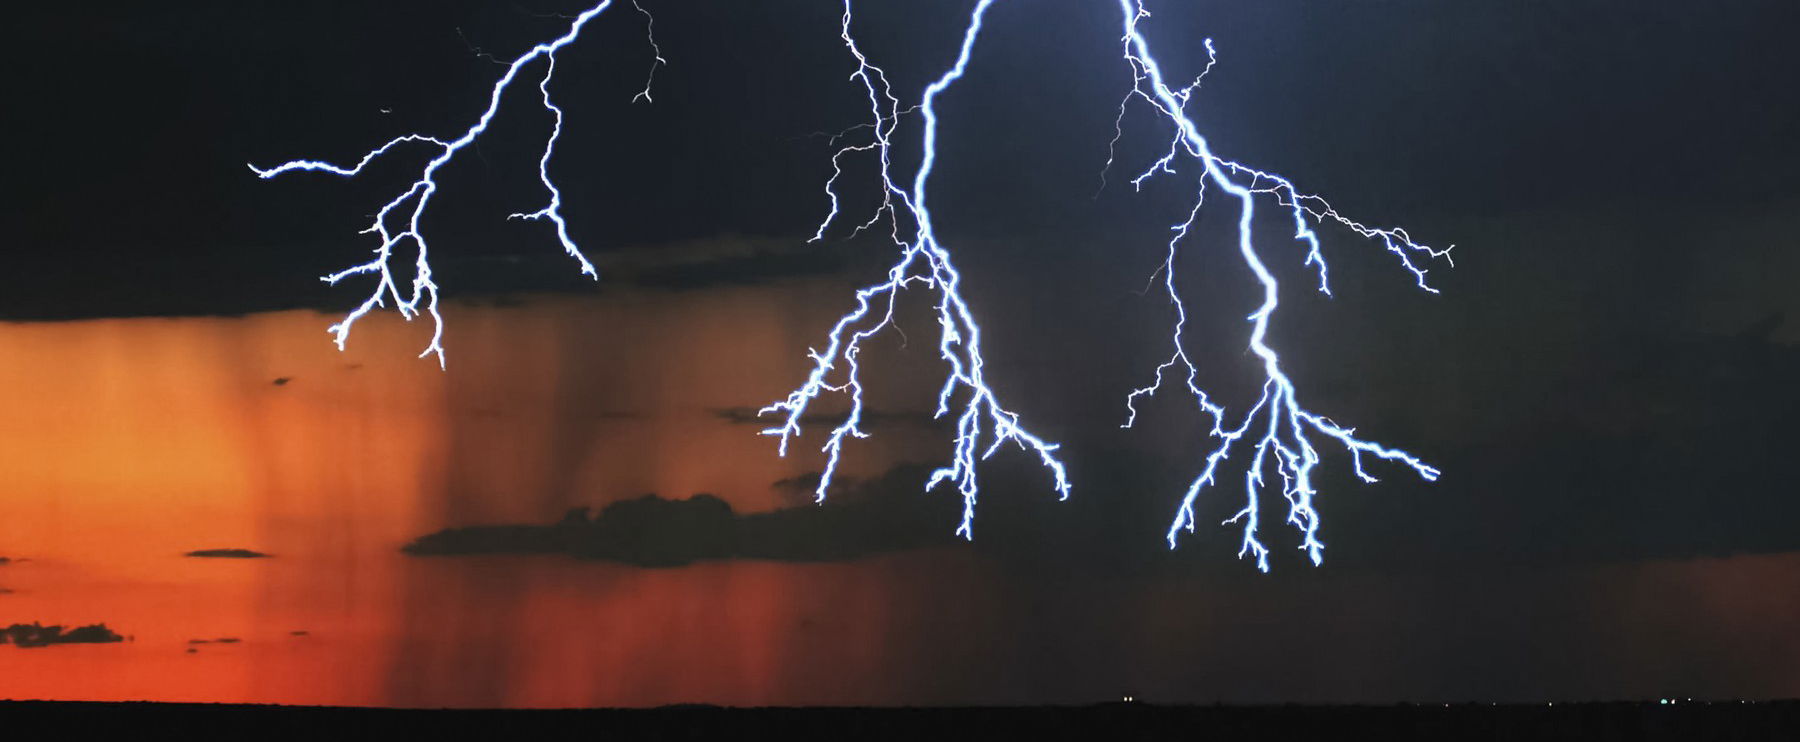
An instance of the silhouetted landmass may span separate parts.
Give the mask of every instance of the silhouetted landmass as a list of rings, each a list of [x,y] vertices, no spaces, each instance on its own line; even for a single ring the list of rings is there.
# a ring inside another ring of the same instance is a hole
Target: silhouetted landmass
[[[11,594],[16,591],[6,588],[0,588],[0,595]]]
[[[184,556],[203,558],[267,558],[271,555],[251,550],[238,548],[228,548],[226,549],[206,549],[187,552]]]
[[[500,737],[537,736],[531,729],[597,728],[658,739],[761,738],[801,739],[853,737],[858,740],[980,739],[1240,739],[1295,740],[1330,739],[1431,740],[1766,740],[1795,739],[1800,728],[1800,702],[1764,702],[1485,704],[1361,706],[1287,705],[1164,706],[1141,703],[1118,703],[1084,706],[922,708],[735,708],[688,704],[649,709],[534,710],[430,710],[193,704],[0,701],[0,712],[13,724],[36,711],[63,732],[89,723],[110,733],[125,712],[148,724],[167,714],[170,722],[204,714],[209,729],[235,736],[265,736],[272,723],[302,731],[306,721],[319,722],[319,732],[337,732],[349,721],[360,731],[386,737],[454,730],[456,736]]]
[[[0,644],[10,643],[23,648],[43,647],[58,644],[87,643],[113,643],[123,641],[123,637],[113,632],[104,623],[78,627],[65,632],[62,625],[44,626],[35,622],[31,624],[14,624],[0,631]]]
[[[412,555],[560,554],[653,567],[680,566],[703,560],[752,559],[791,561],[845,560],[873,554],[954,543],[953,527],[961,501],[953,496],[921,497],[915,487],[908,487],[910,497],[870,493],[865,490],[884,491],[916,471],[906,466],[865,486],[863,493],[834,498],[823,505],[808,505],[765,513],[738,514],[724,501],[707,493],[676,501],[652,495],[612,503],[592,518],[587,507],[570,510],[556,525],[505,525],[456,528],[429,534],[402,548]]]
[[[5,557],[0,557],[0,566],[6,565],[10,563],[12,559]]]

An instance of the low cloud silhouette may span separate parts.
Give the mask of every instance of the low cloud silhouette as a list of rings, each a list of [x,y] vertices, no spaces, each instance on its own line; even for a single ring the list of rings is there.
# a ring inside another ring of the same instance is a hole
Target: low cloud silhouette
[[[456,285],[457,293],[445,299],[466,305],[506,307],[527,304],[533,295],[570,294],[585,296],[630,289],[671,292],[766,284],[801,278],[850,274],[853,268],[882,254],[857,255],[812,249],[800,241],[724,236],[701,240],[629,246],[590,255],[605,281],[598,284],[571,267],[565,254],[449,254],[433,257],[434,271],[444,285]],[[62,287],[84,275],[81,264],[47,261],[33,265],[37,273],[49,279],[17,284],[0,310],[0,321],[58,321],[106,317],[179,316],[239,317],[258,312],[311,308],[331,315],[353,310],[363,298],[320,282],[293,281],[288,277],[312,273],[316,244],[287,244],[278,249],[209,251],[206,262],[234,280],[220,283],[185,271],[156,269],[153,279],[119,281],[98,292],[71,292]],[[507,244],[511,238],[495,234],[490,244]]]
[[[223,548],[219,549],[206,549],[187,552],[184,556],[199,558],[230,558],[237,559],[268,558],[273,555],[242,548]]]
[[[822,475],[819,471],[814,471],[792,477],[784,478],[771,483],[770,488],[780,496],[783,502],[796,506],[816,504],[817,490]],[[833,477],[838,490],[854,489],[860,480],[852,477],[839,475]]]
[[[111,630],[104,623],[78,627],[65,631],[62,625],[45,626],[35,622],[31,624],[15,624],[0,630],[0,645],[9,643],[22,648],[34,648],[63,644],[86,643],[110,643],[123,642],[124,638]]]
[[[402,548],[405,553],[423,556],[490,554],[559,554],[652,567],[680,566],[703,560],[752,559],[791,561],[832,561],[853,559],[875,554],[956,543],[952,530],[961,502],[955,497],[918,497],[918,487],[926,468],[909,465],[856,487],[854,492],[819,505],[807,505],[764,513],[738,514],[721,498],[704,494],[676,501],[652,494],[611,504],[592,517],[587,507],[569,511],[558,523],[547,525],[499,525],[448,529],[425,536]],[[897,496],[896,488],[908,490],[912,497]]]

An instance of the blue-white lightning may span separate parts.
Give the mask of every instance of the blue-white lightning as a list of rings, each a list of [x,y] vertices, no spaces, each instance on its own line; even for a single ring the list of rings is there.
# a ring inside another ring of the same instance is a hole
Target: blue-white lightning
[[[565,34],[550,42],[536,45],[511,62],[490,91],[489,105],[473,125],[455,139],[447,140],[419,134],[402,135],[365,154],[353,167],[312,160],[298,160],[267,168],[249,167],[264,180],[295,171],[320,171],[348,177],[357,175],[374,160],[405,144],[429,145],[436,152],[413,183],[377,212],[373,224],[362,233],[376,235],[379,241],[372,260],[323,277],[331,285],[351,276],[373,274],[378,278],[372,293],[362,304],[329,329],[341,351],[355,322],[391,298],[400,314],[409,320],[423,312],[431,315],[435,328],[431,339],[419,357],[436,354],[442,368],[444,362],[443,321],[437,307],[439,290],[431,275],[428,244],[420,223],[438,187],[437,172],[483,134],[499,111],[502,95],[528,66],[543,59],[543,73],[538,83],[543,105],[552,114],[554,122],[539,163],[539,176],[549,196],[547,204],[535,212],[515,214],[510,218],[550,221],[565,252],[576,260],[582,273],[597,279],[597,271],[570,236],[562,212],[562,194],[550,177],[549,165],[564,122],[564,112],[552,100],[549,86],[555,71],[556,53],[577,40],[587,23],[607,10],[614,2],[605,0],[574,18]],[[400,290],[393,265],[396,250],[409,241],[417,248],[410,291]],[[665,63],[652,37],[650,41],[655,54],[651,70],[652,79],[657,65]],[[649,99],[649,80],[639,98]],[[634,1],[633,5],[648,18],[650,14]]]
[[[1170,87],[1139,25],[1148,16],[1140,0],[1118,0],[1123,16],[1123,57],[1133,71],[1134,84],[1119,112],[1135,97],[1147,102],[1176,129],[1168,152],[1132,181],[1136,187],[1157,173],[1175,173],[1173,163],[1184,157],[1202,167],[1195,202],[1186,220],[1174,227],[1160,271],[1175,313],[1172,356],[1157,368],[1153,383],[1128,395],[1126,428],[1136,420],[1136,398],[1154,394],[1163,385],[1165,372],[1183,369],[1187,390],[1213,422],[1211,435],[1217,440],[1181,502],[1167,536],[1172,549],[1180,531],[1195,529],[1194,501],[1205,486],[1216,484],[1219,465],[1242,439],[1254,440],[1245,477],[1246,504],[1225,523],[1243,523],[1240,557],[1254,555],[1259,570],[1268,571],[1268,550],[1258,538],[1260,494],[1266,483],[1265,472],[1271,468],[1282,478],[1282,493],[1288,503],[1287,521],[1303,534],[1301,546],[1316,566],[1321,562],[1324,545],[1318,538],[1319,521],[1311,475],[1320,458],[1308,437],[1309,431],[1335,439],[1350,452],[1356,474],[1367,483],[1376,480],[1363,469],[1364,454],[1405,464],[1427,480],[1435,480],[1440,472],[1407,453],[1354,437],[1354,431],[1300,406],[1292,380],[1282,372],[1278,354],[1267,344],[1268,324],[1279,303],[1279,285],[1254,245],[1252,227],[1257,197],[1268,196],[1291,213],[1296,239],[1307,247],[1306,264],[1317,267],[1320,291],[1329,294],[1327,266],[1311,224],[1330,221],[1384,245],[1416,279],[1419,287],[1435,293],[1414,257],[1448,258],[1449,247],[1441,250],[1415,243],[1404,230],[1372,228],[1344,217],[1321,198],[1300,192],[1288,179],[1217,157],[1185,109],[1206,71],[1184,87]],[[1209,183],[1239,201],[1238,251],[1263,288],[1263,301],[1247,319],[1252,325],[1248,347],[1260,358],[1266,375],[1259,398],[1235,423],[1228,423],[1228,411],[1197,386],[1198,367],[1184,347],[1182,333],[1187,317],[1174,277],[1176,250],[1198,217]],[[1212,46],[1209,39],[1207,72],[1212,68]]]
[[[1259,570],[1268,571],[1268,550],[1258,538],[1260,496],[1271,468],[1281,479],[1290,522],[1303,534],[1301,547],[1316,565],[1323,559],[1311,474],[1321,458],[1308,435],[1331,437],[1349,450],[1357,476],[1375,481],[1363,468],[1364,454],[1402,463],[1430,481],[1440,473],[1410,454],[1357,438],[1352,430],[1303,408],[1276,352],[1267,343],[1268,324],[1279,304],[1280,288],[1254,243],[1252,231],[1256,200],[1266,197],[1287,211],[1322,293],[1330,294],[1328,267],[1312,225],[1331,222],[1384,246],[1424,290],[1433,292],[1421,263],[1450,253],[1415,242],[1404,229],[1371,227],[1343,216],[1321,198],[1298,190],[1291,180],[1216,156],[1185,109],[1217,59],[1207,40],[1208,63],[1190,83],[1171,87],[1139,26],[1148,15],[1140,0],[1117,0],[1123,18],[1123,58],[1133,71],[1133,85],[1118,109],[1121,122],[1133,98],[1145,101],[1174,127],[1167,152],[1131,181],[1135,187],[1188,161],[1201,167],[1194,204],[1185,221],[1175,226],[1159,271],[1175,312],[1171,356],[1156,368],[1154,382],[1127,395],[1127,428],[1136,421],[1136,401],[1160,391],[1168,373],[1181,373],[1187,390],[1211,421],[1214,444],[1187,490],[1167,535],[1172,548],[1181,530],[1195,530],[1194,502],[1204,487],[1216,484],[1219,466],[1242,441],[1252,441],[1245,477],[1246,505],[1225,522],[1244,525],[1239,557],[1255,555]],[[810,404],[828,392],[848,397],[849,415],[827,435],[817,499],[824,500],[847,439],[869,437],[862,427],[864,400],[858,357],[864,341],[892,326],[901,291],[919,286],[935,291],[940,334],[938,349],[949,369],[938,396],[937,417],[954,414],[957,429],[948,464],[932,473],[925,489],[953,481],[965,502],[958,534],[970,539],[979,486],[975,467],[1009,441],[1040,458],[1062,499],[1070,495],[1066,472],[1052,444],[1020,427],[1019,416],[1000,405],[983,372],[981,330],[960,290],[960,276],[934,229],[926,191],[936,158],[937,98],[964,75],[992,0],[978,0],[969,17],[955,63],[927,86],[917,104],[902,108],[886,73],[867,58],[853,37],[851,0],[845,0],[839,35],[857,66],[850,78],[864,86],[871,120],[839,135],[867,128],[870,141],[841,147],[832,157],[833,173],[824,185],[830,208],[812,237],[819,241],[840,216],[838,189],[844,157],[872,155],[877,161],[882,199],[872,215],[851,230],[852,235],[887,221],[898,255],[883,281],[857,290],[854,307],[833,325],[824,350],[811,351],[812,368],[801,387],[761,411],[782,421],[762,434],[779,437],[783,456]],[[484,133],[498,112],[502,95],[528,65],[543,61],[537,90],[554,121],[537,168],[549,201],[540,209],[511,217],[550,222],[561,245],[589,277],[598,274],[569,234],[561,194],[549,170],[565,116],[550,94],[558,51],[577,40],[585,25],[614,3],[604,0],[573,19],[565,34],[516,58],[492,88],[488,108],[461,136],[449,140],[418,134],[401,135],[369,152],[351,167],[304,159],[254,171],[263,179],[302,169],[356,177],[369,163],[398,149],[420,147],[436,152],[410,186],[380,209],[368,230],[380,239],[373,260],[324,277],[333,284],[354,275],[373,274],[378,279],[370,297],[330,330],[341,350],[355,321],[390,299],[406,319],[429,312],[435,331],[422,356],[435,353],[443,365],[442,327],[421,219],[438,187],[437,172]],[[1208,188],[1219,189],[1239,203],[1237,250],[1263,288],[1263,301],[1250,315],[1249,349],[1261,360],[1265,375],[1258,400],[1235,419],[1198,384],[1199,367],[1184,345],[1187,313],[1175,280],[1177,250],[1199,216]],[[892,141],[901,118],[916,112],[924,119],[919,165],[908,185],[892,176]],[[401,291],[392,266],[395,251],[409,242],[417,249],[410,291]],[[651,35],[652,65],[645,87],[633,100],[649,100],[656,67],[666,63]],[[1115,125],[1115,146],[1123,127]]]
[[[858,356],[862,341],[892,325],[897,298],[901,290],[918,284],[938,292],[939,352],[950,368],[938,397],[937,417],[956,412],[956,432],[949,465],[934,471],[926,485],[927,491],[944,482],[954,482],[965,503],[957,534],[970,539],[979,487],[976,472],[977,460],[989,457],[1008,441],[1036,454],[1054,477],[1054,488],[1065,500],[1070,492],[1064,465],[1054,454],[1057,447],[1020,427],[1018,416],[1001,406],[984,376],[980,329],[960,291],[960,277],[934,231],[926,191],[935,160],[938,119],[935,99],[963,76],[992,0],[980,0],[972,10],[955,64],[927,87],[917,107],[924,121],[921,161],[909,188],[902,188],[891,175],[891,137],[902,112],[883,71],[868,60],[853,39],[851,1],[846,0],[840,35],[858,66],[852,77],[864,86],[870,105],[872,142],[841,148],[833,157],[834,174],[825,187],[832,207],[813,238],[818,239],[839,214],[835,187],[841,158],[851,152],[874,152],[878,158],[883,199],[875,214],[855,229],[859,231],[889,218],[900,254],[882,282],[857,290],[855,308],[842,316],[829,333],[825,350],[812,352],[813,367],[805,383],[786,398],[763,409],[761,413],[782,415],[783,423],[762,433],[780,437],[779,450],[784,456],[790,439],[801,433],[800,421],[810,403],[826,392],[847,394],[851,408],[846,420],[830,432],[823,449],[827,457],[815,496],[823,501],[846,439],[868,437],[860,427],[864,403]],[[901,239],[902,212],[916,226],[910,239]]]

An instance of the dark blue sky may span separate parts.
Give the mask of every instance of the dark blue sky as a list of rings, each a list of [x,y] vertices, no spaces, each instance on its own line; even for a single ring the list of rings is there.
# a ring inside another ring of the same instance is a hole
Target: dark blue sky
[[[1786,89],[1795,72],[1793,10],[1779,2],[1457,2],[1316,3],[1284,2],[1151,3],[1150,33],[1173,73],[1199,70],[1202,37],[1214,37],[1222,59],[1193,109],[1221,152],[1288,175],[1368,223],[1405,224],[1424,240],[1462,245],[1470,266],[1548,257],[1480,234],[1482,220],[1561,212],[1609,225],[1612,235],[1587,249],[1659,277],[1680,276],[1700,250],[1681,239],[1646,245],[1631,230],[1741,220],[1793,198],[1789,174],[1800,164],[1800,105]],[[259,183],[242,165],[301,157],[348,158],[399,132],[454,133],[471,122],[499,68],[470,47],[506,58],[558,32],[581,3],[205,3],[47,6],[25,11],[14,52],[24,70],[13,93],[5,156],[21,194],[11,201],[13,231],[0,317],[215,312],[340,300],[310,279],[363,253],[355,232],[405,168],[376,171],[366,184],[316,177]],[[654,104],[630,104],[650,62],[639,15],[611,14],[565,55],[557,84],[571,127],[556,164],[577,238],[595,251],[732,235],[804,237],[821,214],[829,148],[814,136],[862,121],[850,64],[837,39],[835,2],[653,3],[668,66],[658,73]],[[1161,146],[1152,119],[1138,111],[1109,190],[1093,198],[1127,68],[1118,58],[1116,6],[1100,0],[1018,0],[999,4],[969,76],[944,102],[944,153],[935,187],[950,237],[1154,236],[1189,196],[1187,181],[1173,178],[1136,195],[1118,184]],[[541,226],[503,220],[540,198],[530,171],[548,117],[521,95],[472,159],[453,168],[430,228],[452,277],[459,258],[510,256],[551,265],[496,279],[508,288],[571,287]],[[864,2],[861,41],[913,95],[952,55],[966,3]],[[1516,297],[1527,279],[1485,269],[1466,279]],[[1733,261],[1729,246],[1710,246],[1708,261]]]
[[[1796,441],[1783,425],[1796,407],[1794,331],[1777,320],[1761,335],[1735,336],[1793,306],[1796,253],[1786,218],[1800,202],[1800,104],[1793,95],[1795,10],[1781,2],[1151,2],[1150,35],[1174,75],[1199,71],[1202,38],[1213,37],[1221,58],[1192,109],[1220,153],[1282,173],[1365,223],[1406,225],[1422,242],[1457,245],[1457,267],[1432,273],[1444,295],[1424,296],[1380,250],[1338,230],[1322,230],[1339,289],[1332,302],[1298,292],[1275,333],[1320,403],[1394,441],[1418,441],[1460,483],[1452,499],[1393,474],[1377,499],[1345,498],[1332,513],[1350,559],[1409,561],[1422,550],[1456,559],[1671,555],[1800,547],[1780,453]],[[9,201],[0,318],[232,313],[297,306],[344,308],[366,294],[323,286],[315,277],[365,259],[367,217],[408,174],[404,156],[353,182],[323,175],[257,181],[244,165],[307,157],[346,160],[403,131],[452,136],[473,120],[500,68],[475,50],[507,58],[559,32],[581,4],[212,2],[175,5],[44,4],[22,12],[4,155],[18,195]],[[1143,110],[1132,111],[1108,188],[1096,193],[1128,67],[1119,59],[1117,6],[1103,0],[1008,0],[997,5],[967,78],[942,99],[943,142],[933,187],[939,233],[957,254],[977,309],[999,337],[1043,337],[994,350],[1015,394],[1074,437],[1093,435],[1091,470],[1126,470],[1159,497],[1192,475],[1186,461],[1154,475],[1093,425],[1116,422],[1118,396],[1161,356],[1169,316],[1162,302],[1135,298],[1192,195],[1191,179],[1165,178],[1134,194],[1123,181],[1158,155],[1166,135]],[[560,58],[556,92],[569,120],[554,168],[574,234],[604,268],[612,255],[672,244],[749,238],[799,244],[823,214],[831,148],[818,134],[860,123],[864,117],[832,2],[666,3],[649,0],[664,58],[651,103],[631,103],[651,62],[640,15],[611,13]],[[876,274],[887,254],[878,242],[825,242],[815,263],[793,253],[657,276],[581,279],[544,226],[504,219],[542,204],[534,166],[549,119],[525,86],[475,150],[443,173],[444,189],[426,223],[446,299],[538,290],[601,292],[625,282],[663,291],[827,273],[851,282]],[[865,2],[859,37],[909,99],[952,57],[968,2]],[[1246,287],[1219,245],[1227,220],[1205,220],[1185,268],[1199,316],[1226,318],[1194,332],[1206,348],[1240,348]],[[1306,284],[1295,252],[1281,269]]]

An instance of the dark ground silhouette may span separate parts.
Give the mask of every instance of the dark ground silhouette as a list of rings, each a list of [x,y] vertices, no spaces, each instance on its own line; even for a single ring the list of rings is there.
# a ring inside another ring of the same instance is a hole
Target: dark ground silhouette
[[[272,720],[289,724],[320,720],[338,728],[346,721],[373,733],[413,734],[436,725],[477,736],[514,735],[539,723],[546,729],[590,728],[613,732],[630,730],[665,739],[695,739],[721,736],[882,739],[963,738],[1182,739],[1190,738],[1257,739],[1508,740],[1600,740],[1791,739],[1800,722],[1800,703],[1595,703],[1543,705],[1363,706],[1157,706],[1140,703],[1117,703],[1082,707],[933,709],[929,708],[740,709],[705,706],[681,706],[638,710],[458,711],[132,703],[0,702],[0,710],[12,721],[28,720],[32,711],[55,717],[59,730],[91,721],[112,725],[133,715],[144,721],[170,714],[205,714],[211,729],[230,736],[262,734]]]

